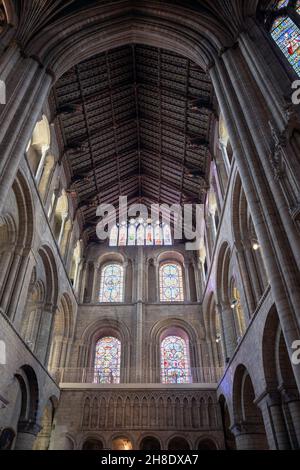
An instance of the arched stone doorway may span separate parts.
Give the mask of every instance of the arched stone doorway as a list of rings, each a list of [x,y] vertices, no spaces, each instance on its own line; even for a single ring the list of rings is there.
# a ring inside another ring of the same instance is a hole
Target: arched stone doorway
[[[98,451],[103,450],[104,447],[102,441],[98,439],[94,438],[92,438],[85,441],[82,447],[82,450],[91,451]]]
[[[200,441],[198,445],[198,450],[201,451],[213,451],[218,450],[216,445],[214,441],[210,439],[204,439]]]
[[[186,439],[183,438],[178,436],[171,439],[168,445],[168,450],[171,451],[186,451],[190,450],[190,446]]]
[[[122,437],[117,437],[113,439],[112,444],[112,450],[117,451],[129,451],[133,450],[133,445],[130,439],[126,438],[128,437],[120,436]]]
[[[226,401],[223,395],[222,395],[219,400],[219,405],[220,403],[222,422],[224,435],[225,445],[225,449],[228,450],[236,450],[236,447],[235,438],[232,432],[231,431],[231,420]]]
[[[235,422],[233,427],[233,431],[235,435],[237,450],[265,450],[269,448],[262,414],[260,409],[255,402],[256,398],[252,380],[246,368],[242,365],[237,368],[234,380],[233,395],[233,407],[235,415]]]
[[[141,442],[140,446],[140,450],[147,451],[154,451],[161,450],[161,446],[159,441],[157,438],[148,436],[150,437],[145,437]]]

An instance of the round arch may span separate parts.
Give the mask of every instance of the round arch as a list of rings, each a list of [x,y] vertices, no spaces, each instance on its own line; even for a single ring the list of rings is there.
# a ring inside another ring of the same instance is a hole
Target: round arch
[[[80,342],[83,347],[81,348],[82,352],[81,357],[79,357],[79,367],[86,367],[93,369],[94,365],[95,353],[97,341],[103,337],[110,336],[116,337],[121,343],[120,383],[125,383],[129,382],[131,350],[131,336],[128,327],[123,322],[106,317],[103,317],[87,327],[82,336]]]
[[[191,442],[188,441],[187,438],[179,435],[172,436],[174,437],[169,438],[167,445],[167,450],[172,451],[188,451],[192,449]]]
[[[150,382],[159,383],[160,381],[160,346],[165,332],[171,331],[182,331],[186,338],[188,338],[190,357],[190,365],[192,373],[193,382],[202,382],[196,371],[197,367],[201,367],[203,365],[199,350],[197,346],[201,340],[205,339],[204,333],[202,330],[198,332],[189,324],[183,320],[175,317],[172,317],[165,320],[163,320],[155,324],[151,330],[149,336],[149,342],[148,346],[149,350],[149,368],[147,366]]]

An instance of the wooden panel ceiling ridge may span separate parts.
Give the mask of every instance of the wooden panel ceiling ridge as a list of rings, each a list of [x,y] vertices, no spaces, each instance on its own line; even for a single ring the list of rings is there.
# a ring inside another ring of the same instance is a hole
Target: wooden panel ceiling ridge
[[[169,51],[142,45],[128,45],[98,55],[77,65],[66,73],[57,83],[50,97],[50,104],[55,121],[62,159],[68,166],[71,175],[68,189],[76,199],[77,206],[81,213],[90,238],[95,237],[95,207],[102,202],[117,204],[119,195],[127,196],[129,200],[144,203],[148,206],[152,203],[179,204],[190,202],[202,202],[207,188],[210,157],[209,143],[214,116],[212,84],[207,74],[188,59]]]

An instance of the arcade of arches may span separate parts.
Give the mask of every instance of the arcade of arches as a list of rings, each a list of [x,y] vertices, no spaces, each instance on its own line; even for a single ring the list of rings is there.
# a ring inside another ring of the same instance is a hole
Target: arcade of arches
[[[300,449],[300,356],[295,349],[300,340],[300,108],[292,103],[292,83],[300,76],[300,2],[296,0],[133,1],[51,0],[0,0],[0,68],[1,92],[0,121],[0,449],[71,450],[133,450]],[[193,213],[194,225],[201,226],[200,241],[192,246],[174,238],[174,217],[169,222],[142,214],[154,205],[201,205],[202,211]],[[120,195],[138,210],[111,228],[110,241],[97,238],[98,206],[103,203],[117,207]]]

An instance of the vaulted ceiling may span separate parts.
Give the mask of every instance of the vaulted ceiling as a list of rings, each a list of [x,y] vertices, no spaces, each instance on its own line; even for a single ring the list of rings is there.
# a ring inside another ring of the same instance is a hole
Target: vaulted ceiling
[[[143,203],[148,206],[153,203],[182,204],[203,202],[207,188],[210,157],[209,144],[214,115],[212,86],[208,75],[190,60],[168,51],[147,46],[133,44],[106,52],[85,61],[69,70],[57,83],[50,98],[53,115],[57,115],[56,126],[62,159],[70,170],[69,190],[77,207],[81,211],[84,223],[84,229],[90,238],[95,237],[96,207],[101,203],[117,204],[120,195],[128,197],[129,203]]]

